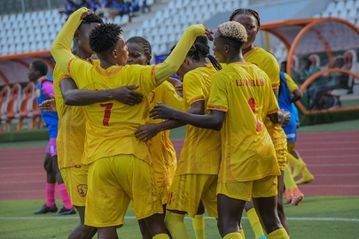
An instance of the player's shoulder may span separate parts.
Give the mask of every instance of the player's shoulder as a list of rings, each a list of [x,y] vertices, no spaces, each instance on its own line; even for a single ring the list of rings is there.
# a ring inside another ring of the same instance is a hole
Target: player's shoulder
[[[276,61],[276,59],[275,55],[271,52],[260,47],[256,47],[255,50],[256,54],[258,54],[262,56],[266,56],[265,57]]]

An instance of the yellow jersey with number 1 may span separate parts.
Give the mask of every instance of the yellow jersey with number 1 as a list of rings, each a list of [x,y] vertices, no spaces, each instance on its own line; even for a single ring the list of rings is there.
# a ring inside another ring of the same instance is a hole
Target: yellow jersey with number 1
[[[226,112],[223,125],[221,130],[222,152],[219,176],[219,183],[241,182],[257,180],[272,175],[279,175],[280,173],[277,161],[275,155],[275,150],[269,134],[264,125],[264,119],[267,115],[278,111],[278,104],[266,74],[253,64],[237,62],[229,64],[223,69],[214,75],[209,99],[207,107],[210,110],[214,110]]]

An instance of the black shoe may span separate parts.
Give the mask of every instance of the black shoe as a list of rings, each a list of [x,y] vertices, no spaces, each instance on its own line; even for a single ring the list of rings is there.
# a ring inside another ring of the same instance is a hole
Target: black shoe
[[[45,206],[47,205],[45,203],[41,208],[34,212],[34,214],[44,214],[50,212],[57,212],[58,209],[56,205],[53,205],[49,207]]]
[[[64,206],[58,213],[58,215],[67,215],[76,214],[76,212],[74,208],[66,209]]]

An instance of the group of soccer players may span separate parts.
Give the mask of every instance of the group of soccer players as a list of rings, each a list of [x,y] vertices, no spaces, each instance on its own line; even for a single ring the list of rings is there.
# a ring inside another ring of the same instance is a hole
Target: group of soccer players
[[[205,238],[204,212],[217,219],[221,237],[227,239],[245,238],[241,223],[242,211],[246,210],[257,238],[282,239],[289,238],[282,200],[284,184],[283,173],[287,165],[287,140],[281,125],[289,119],[288,114],[280,111],[277,100],[280,83],[280,69],[274,56],[253,44],[260,27],[260,18],[256,11],[249,9],[236,9],[227,22],[219,25],[214,35],[202,25],[192,25],[185,30],[181,38],[163,64],[151,65],[151,44],[142,37],[132,37],[126,43],[120,26],[106,23],[85,8],[81,8],[71,15],[56,38],[51,50],[56,63],[53,76],[54,80],[56,110],[59,116],[59,122],[57,143],[59,168],[72,202],[80,214],[81,221],[68,238],[91,238],[97,232],[99,238],[118,238],[116,229],[124,224],[124,217],[130,203],[136,215],[143,238],[191,238],[184,224],[184,215],[191,215],[196,238]],[[173,145],[169,137],[169,130],[187,124],[186,134],[178,165]],[[215,58],[209,54],[208,40],[213,38]],[[170,77],[176,72],[183,83]]]

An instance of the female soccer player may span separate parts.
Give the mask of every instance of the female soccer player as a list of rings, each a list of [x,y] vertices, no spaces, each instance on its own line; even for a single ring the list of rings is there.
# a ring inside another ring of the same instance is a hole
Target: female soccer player
[[[46,112],[41,109],[41,115],[46,124],[50,137],[44,163],[47,178],[46,185],[46,202],[39,210],[35,211],[35,214],[42,214],[50,212],[55,212],[58,210],[55,202],[55,187],[57,182],[60,193],[64,206],[59,213],[61,215],[67,215],[76,213],[72,205],[58,167],[57,157],[56,140],[58,128],[58,115],[53,112]],[[37,103],[40,105],[44,100],[52,98],[54,94],[53,82],[47,79],[46,76],[48,69],[46,64],[40,60],[36,60],[30,64],[29,77],[30,81],[36,82]]]
[[[141,102],[142,95],[130,90],[138,87],[133,86],[123,87],[117,89],[92,91],[88,90],[78,90],[74,81],[56,65],[54,71],[54,86],[57,111],[59,118],[59,122],[57,142],[59,167],[68,191],[72,202],[79,213],[80,219],[80,224],[69,234],[69,239],[75,239],[92,238],[96,232],[96,228],[90,227],[84,225],[84,217],[86,197],[88,185],[87,182],[88,166],[83,164],[82,159],[84,148],[86,132],[85,127],[85,117],[83,108],[77,106],[103,102],[114,99],[126,104],[132,105]],[[92,29],[104,22],[100,18],[92,13],[84,18],[81,24],[76,31],[74,41],[73,53],[78,57],[85,60],[90,59],[93,53],[89,45],[89,35]]]
[[[155,183],[151,170],[151,162],[146,144],[138,140],[135,136],[135,130],[144,123],[147,109],[147,102],[143,102],[134,108],[115,101],[110,101],[103,104],[93,104],[85,107],[86,125],[85,159],[89,167],[89,186],[86,202],[85,225],[96,227],[100,238],[118,238],[116,228],[121,227],[130,199],[138,220],[143,220],[150,230],[152,237],[156,239],[169,238],[161,216],[163,211],[161,203],[157,196]],[[69,73],[80,89],[96,90],[101,89],[110,89],[125,85],[139,85],[139,92],[146,95],[177,71],[194,41],[198,36],[206,34],[207,30],[203,25],[193,25],[186,30],[177,46],[164,62],[155,66],[126,65],[128,55],[121,27],[113,24],[102,24],[94,29],[90,35],[90,46],[99,58],[99,64],[93,65],[75,57],[69,50],[74,34],[82,19],[88,13],[88,9],[82,8],[72,14],[57,37],[51,50],[53,56],[60,69]]]
[[[199,115],[174,110],[167,106],[160,104],[151,112],[152,117],[156,118],[173,119],[199,127],[221,130],[222,154],[217,189],[218,226],[221,236],[226,239],[240,239],[239,225],[245,203],[252,199],[270,239],[285,239],[289,238],[278,217],[276,209],[277,191],[277,177],[280,173],[272,142],[263,122],[265,117],[270,116],[273,120],[277,117],[278,105],[268,78],[259,68],[252,64],[243,62],[242,48],[247,40],[246,30],[241,24],[232,21],[221,24],[216,33],[214,43],[214,50],[216,57],[221,63],[225,63],[226,67],[214,75],[207,105],[207,109],[212,110],[206,115]]]
[[[157,187],[165,211],[168,194],[176,168],[177,162],[176,153],[173,144],[170,139],[169,134],[169,130],[163,131],[146,142],[147,143],[152,163],[152,166]],[[149,109],[152,109],[157,103],[162,102],[175,108],[181,110],[183,109],[183,99],[177,94],[174,86],[168,81],[166,81],[152,91],[147,98],[149,105]],[[126,45],[129,53],[128,56],[127,64],[149,65],[152,57],[151,45],[145,38],[137,36],[127,40]],[[143,222],[139,221],[142,235],[144,239],[150,239],[151,237],[148,230]],[[146,127],[150,127],[154,124],[161,122],[161,120],[153,120],[152,118],[148,118]],[[177,79],[175,83],[179,83]],[[163,214],[163,220],[165,215]]]
[[[196,235],[196,238],[204,238],[204,209],[202,202],[204,203],[210,216],[217,217],[215,188],[217,183],[217,174],[219,169],[220,153],[220,137],[219,133],[211,130],[197,128],[189,125],[186,130],[186,135],[179,162],[173,182],[169,192],[169,199],[167,203],[167,207],[166,224],[171,234],[172,238],[190,238],[184,224],[184,215],[187,214],[193,218],[193,224]],[[208,58],[209,52],[208,42],[206,37],[198,37],[188,53],[183,63],[179,69],[178,74],[183,81],[183,92],[185,108],[188,112],[195,114],[204,114],[209,93],[212,77],[216,70]],[[174,121],[168,121],[152,125],[148,125],[141,128],[137,133],[139,138],[145,140],[163,130],[178,127],[184,124]],[[219,64],[215,63],[218,68]]]
[[[249,9],[236,9],[231,15],[229,20],[239,22],[246,28],[248,38],[243,48],[243,55],[245,61],[256,64],[259,68],[265,72],[269,78],[271,82],[273,90],[278,99],[278,91],[280,82],[280,78],[279,74],[280,70],[276,58],[270,53],[261,48],[254,45],[254,43],[257,34],[260,28],[260,16],[255,10]],[[276,155],[281,172],[284,171],[287,161],[287,153],[286,136],[280,124],[275,124],[268,119],[264,122],[272,139],[276,151]],[[283,201],[284,185],[283,174],[282,172],[278,179],[278,213],[282,223],[288,232],[288,226],[286,217],[284,212]]]

